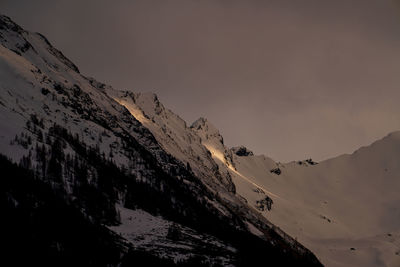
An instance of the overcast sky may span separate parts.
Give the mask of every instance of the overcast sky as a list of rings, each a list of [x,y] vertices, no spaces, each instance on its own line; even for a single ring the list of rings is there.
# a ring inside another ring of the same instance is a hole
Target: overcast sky
[[[79,67],[82,73],[121,89],[157,92],[162,103],[190,123],[201,116],[208,118],[223,134],[226,144],[231,146],[243,144],[258,154],[265,154],[276,160],[285,161],[309,158],[320,160],[350,152],[400,128],[400,11],[393,0],[307,0],[277,1],[195,0],[170,1],[166,0],[120,1],[98,0],[94,1],[16,0],[0,0],[0,12],[9,16],[26,29],[43,33],[58,48]]]

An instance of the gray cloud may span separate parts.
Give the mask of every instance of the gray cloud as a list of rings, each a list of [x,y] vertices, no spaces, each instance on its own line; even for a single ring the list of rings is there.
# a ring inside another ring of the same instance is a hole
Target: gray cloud
[[[138,91],[156,91],[165,105],[190,122],[201,116],[208,117],[221,131],[229,145],[244,144],[258,153],[264,153],[278,160],[285,161],[309,157],[323,159],[353,150],[400,128],[400,74],[400,15],[395,2],[387,0],[322,1],[318,0],[296,1],[238,1],[234,0],[196,1],[192,0],[178,1],[130,1],[126,0],[116,1],[54,1],[46,0],[28,1],[2,0],[0,10],[28,29],[43,33],[87,74],[116,87]]]

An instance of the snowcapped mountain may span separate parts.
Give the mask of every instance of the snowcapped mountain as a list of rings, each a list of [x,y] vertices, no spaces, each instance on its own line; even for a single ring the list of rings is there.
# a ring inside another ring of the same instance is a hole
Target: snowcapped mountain
[[[400,157],[400,132],[394,132],[369,146],[361,148],[350,155],[343,155],[317,164],[311,160],[300,161],[283,164],[261,155],[256,156],[234,148],[233,158],[234,170],[229,169],[238,194],[245,198],[251,206],[257,209],[269,220],[312,250],[325,266],[400,266]]]
[[[263,155],[257,155],[243,146],[228,149],[224,144],[223,138],[216,127],[205,118],[200,118],[189,127],[201,140],[201,144],[207,149],[217,165],[220,175],[231,178],[239,197],[273,223],[310,248],[328,266],[399,266],[399,235],[400,220],[398,204],[400,199],[399,191],[400,187],[399,172],[400,144],[399,133],[394,133],[368,147],[362,148],[351,155],[344,155],[318,164],[310,159],[283,164],[278,163]],[[157,108],[142,108],[153,123],[163,117],[169,118],[172,116],[156,115]],[[168,132],[175,137],[177,127],[172,127]],[[157,138],[163,144],[169,143],[165,139]],[[151,129],[156,136],[160,129]],[[186,124],[182,123],[183,127],[188,131]],[[158,121],[156,125],[161,125]]]
[[[5,16],[0,16],[0,126],[1,206],[7,216],[3,223],[3,243],[10,248],[6,252],[16,265],[22,265],[25,258],[42,265],[97,265],[117,265],[128,266],[144,262],[149,265],[253,265],[262,263],[273,266],[320,266],[319,262],[309,249],[327,266],[400,266],[400,132],[395,132],[353,153],[317,163],[310,160],[280,163],[262,155],[256,155],[244,146],[228,148],[217,128],[205,118],[200,118],[190,126],[176,114],[164,107],[155,94],[118,90],[79,73],[79,69],[51,44],[43,35],[26,31]]]
[[[2,174],[0,191],[2,209],[5,213],[2,243],[8,248],[5,254],[17,266],[29,261],[31,265],[62,265],[129,266],[145,262],[149,265],[250,265],[262,263],[275,266],[321,266],[315,256],[298,242],[284,233],[248,204],[246,199],[235,192],[240,188],[235,183],[237,175],[234,150],[226,149],[221,136],[215,128],[204,119],[200,119],[190,127],[176,115],[163,107],[155,95],[118,91],[91,78],[83,76],[75,65],[49,43],[43,35],[26,31],[5,16],[0,16],[0,150],[0,163]]]
[[[200,137],[189,127],[187,127],[186,122],[177,115],[164,107],[159,101],[156,95],[152,93],[135,93],[127,91],[117,91],[111,88],[106,92],[116,101],[127,108],[131,114],[140,121],[143,125],[149,129],[162,147],[170,154],[191,168],[196,175],[207,181],[212,178],[213,182],[207,184],[211,186],[215,186],[215,178],[217,178],[217,183],[232,193],[235,189],[228,172],[221,174],[218,170],[218,165],[215,163],[206,147],[202,145]]]

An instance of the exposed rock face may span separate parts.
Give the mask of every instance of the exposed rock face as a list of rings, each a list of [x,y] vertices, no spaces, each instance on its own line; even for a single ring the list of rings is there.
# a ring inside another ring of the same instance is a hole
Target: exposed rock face
[[[238,146],[240,147],[235,147],[231,148],[232,152],[238,156],[242,156],[240,157],[247,156],[254,156],[253,152],[248,149],[247,148],[243,146]]]

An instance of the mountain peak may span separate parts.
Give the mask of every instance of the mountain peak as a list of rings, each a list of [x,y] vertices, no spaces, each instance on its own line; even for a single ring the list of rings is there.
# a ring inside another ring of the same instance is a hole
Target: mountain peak
[[[200,126],[200,127],[207,124],[208,122],[206,118],[202,117],[199,118],[195,121],[193,122],[191,126],[192,128],[196,128]]]
[[[135,104],[139,106],[142,111],[150,118],[154,118],[154,117],[163,113],[166,117],[165,111],[166,113],[166,110],[162,103],[159,100],[157,95],[153,92],[140,92],[138,93],[131,93],[132,100],[133,100]]]
[[[191,126],[192,129],[195,130],[202,140],[217,140],[221,143],[224,144],[223,138],[220,133],[218,129],[210,122],[205,118],[201,117],[195,121]]]
[[[147,92],[140,92],[134,93],[135,97],[135,99],[144,99],[148,101],[148,102],[159,103],[159,100],[157,94],[153,92],[149,91]]]
[[[21,33],[23,32],[23,29],[18,25],[14,22],[12,20],[10,17],[0,14],[0,30],[8,29],[16,32]]]
[[[5,15],[0,15],[0,44],[27,60],[40,69],[50,67],[55,72],[63,72],[67,70],[71,70],[79,74],[79,69],[60,51],[53,46],[51,44],[46,37],[39,33],[35,33],[27,31],[22,28]]]
[[[390,133],[384,137],[376,141],[369,145],[361,147],[352,153],[351,155],[358,156],[358,158],[360,154],[365,154],[364,157],[372,157],[376,160],[382,161],[386,161],[392,158],[397,158],[398,153],[400,146],[400,131],[396,131]]]
[[[219,133],[218,129],[210,122],[205,118],[203,117],[201,117],[191,124],[191,128],[195,129],[196,130],[200,130],[204,132],[211,133]]]

